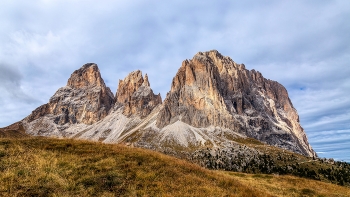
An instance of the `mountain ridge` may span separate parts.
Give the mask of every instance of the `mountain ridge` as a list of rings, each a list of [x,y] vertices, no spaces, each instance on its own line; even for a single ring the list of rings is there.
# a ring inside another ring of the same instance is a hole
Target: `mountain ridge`
[[[317,156],[309,144],[305,133],[299,122],[299,117],[288,96],[287,90],[279,83],[271,80],[265,79],[260,72],[246,69],[244,64],[237,64],[231,58],[221,55],[216,49],[206,52],[199,52],[191,60],[184,60],[172,82],[170,90],[163,103],[160,94],[154,94],[149,82],[147,74],[143,76],[141,71],[137,70],[129,74],[124,80],[120,80],[117,91],[114,95],[105,84],[96,63],[88,63],[72,73],[65,87],[60,88],[50,99],[49,103],[43,105],[34,110],[31,114],[21,121],[27,134],[34,135],[86,139],[108,143],[125,143],[140,147],[147,148],[175,155],[179,154],[192,155],[195,150],[206,148],[231,148],[237,146],[233,139],[251,137],[265,143],[311,157]]]

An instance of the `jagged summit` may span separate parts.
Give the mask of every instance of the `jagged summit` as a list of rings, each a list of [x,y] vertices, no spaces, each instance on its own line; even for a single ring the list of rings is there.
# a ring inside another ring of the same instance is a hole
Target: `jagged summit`
[[[67,83],[67,86],[58,89],[54,95],[50,99],[48,103],[41,106],[35,110],[23,121],[27,128],[27,132],[32,133],[47,135],[50,131],[55,135],[61,136],[66,134],[59,133],[66,129],[71,124],[83,123],[89,125],[90,125],[106,117],[113,105],[114,99],[113,95],[109,88],[105,84],[101,76],[97,64],[89,63],[84,65],[79,69],[73,72]]]
[[[143,73],[139,70],[131,72],[124,80],[119,80],[118,88],[116,94],[116,101],[120,103],[124,103],[128,101],[131,97],[134,92],[142,85],[144,80],[142,74]]]
[[[119,81],[118,89],[116,95],[116,101],[124,105],[124,110],[123,115],[129,116],[133,114],[137,114],[143,117],[147,116],[156,106],[162,103],[160,94],[155,95],[150,87],[150,83],[149,83],[147,74],[143,78],[141,70],[136,71],[132,72],[123,80]]]
[[[142,85],[145,86],[150,87],[150,84],[148,79],[148,75],[146,74],[145,73],[144,81]]]
[[[69,86],[73,88],[78,88],[92,86],[100,86],[105,87],[104,81],[101,77],[99,69],[96,63],[87,63],[77,70],[72,73],[70,78],[68,79],[67,86]]]

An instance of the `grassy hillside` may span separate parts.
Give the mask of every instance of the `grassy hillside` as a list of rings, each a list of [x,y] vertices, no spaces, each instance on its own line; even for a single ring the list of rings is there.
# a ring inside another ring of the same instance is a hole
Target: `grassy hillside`
[[[21,122],[18,122],[4,128],[0,128],[0,138],[19,138],[28,137],[28,136],[25,132],[25,130]]]
[[[23,139],[0,139],[0,196],[350,196],[350,189],[348,188],[322,182],[288,176],[281,176],[254,174],[247,174],[231,172],[208,170],[191,163],[155,152],[136,148],[131,148],[119,145],[111,145],[82,141],[39,138],[25,138]]]
[[[240,182],[244,185],[254,185],[254,188],[263,192],[276,196],[284,197],[289,196],[297,197],[304,196],[324,197],[341,196],[350,196],[350,189],[333,184],[326,183],[298,177],[286,175],[279,175],[257,174],[252,174],[232,172],[223,172],[221,173],[232,175],[230,176],[238,177]]]

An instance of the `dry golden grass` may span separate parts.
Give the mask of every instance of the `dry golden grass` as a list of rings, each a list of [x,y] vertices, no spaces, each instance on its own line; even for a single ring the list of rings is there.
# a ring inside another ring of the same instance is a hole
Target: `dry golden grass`
[[[340,186],[333,184],[323,182],[319,181],[302,178],[286,175],[278,175],[256,174],[250,174],[231,172],[221,172],[221,173],[235,177],[239,177],[240,182],[245,185],[254,185],[255,189],[268,193],[274,196],[289,197],[309,196],[322,197],[320,196],[329,197],[341,197],[350,196],[350,188]]]
[[[0,139],[0,196],[248,196],[349,196],[350,189],[330,184],[288,176],[258,175],[208,170],[191,163],[162,154],[143,149],[131,148],[119,145],[110,145],[83,141],[40,138],[30,138],[26,139]]]
[[[0,139],[0,183],[0,196],[7,196],[270,196],[265,193],[241,184],[237,178],[225,176],[179,159],[151,151],[117,145],[110,145],[81,141],[37,138],[29,139]]]

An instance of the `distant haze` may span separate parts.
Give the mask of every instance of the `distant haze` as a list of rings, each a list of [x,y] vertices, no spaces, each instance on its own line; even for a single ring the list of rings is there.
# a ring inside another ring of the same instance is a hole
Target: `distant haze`
[[[98,64],[106,84],[115,94],[119,79],[123,79],[130,72],[138,69],[148,74],[151,86],[155,93],[160,92],[164,99],[174,77],[183,60],[190,59],[199,51],[217,50],[225,56],[229,56],[236,62],[245,64],[246,68],[260,71],[264,77],[280,82],[287,88],[293,104],[300,116],[300,121],[308,136],[310,143],[320,157],[329,157],[350,162],[350,43],[350,1],[315,0],[305,1],[241,1],[235,2],[227,0],[217,1],[132,1],[103,1],[104,3],[93,1],[0,1],[0,8],[0,93],[0,128],[22,119],[37,107],[47,102],[57,89],[65,85],[71,73],[87,62],[94,62]]]

